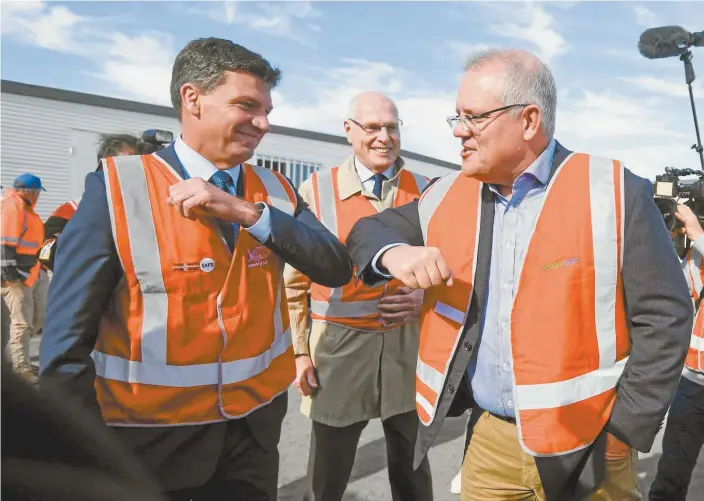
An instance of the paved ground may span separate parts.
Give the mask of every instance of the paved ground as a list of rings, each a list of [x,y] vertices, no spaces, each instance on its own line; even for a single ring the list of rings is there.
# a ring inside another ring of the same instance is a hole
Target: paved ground
[[[379,420],[371,422],[362,435],[350,483],[343,501],[392,501],[387,479],[385,441]],[[289,394],[289,411],[284,422],[280,447],[281,457],[279,501],[300,501],[308,457],[310,423],[299,411],[300,398],[293,388]],[[447,420],[430,455],[436,501],[457,501],[460,497],[449,492],[450,483],[460,466],[464,440],[465,418]],[[661,442],[659,436],[650,454],[641,454],[639,465],[639,479],[642,491],[645,495],[654,476],[661,451]],[[704,501],[704,452],[695,471],[688,501]],[[33,358],[36,364],[39,339],[35,338],[30,342]]]

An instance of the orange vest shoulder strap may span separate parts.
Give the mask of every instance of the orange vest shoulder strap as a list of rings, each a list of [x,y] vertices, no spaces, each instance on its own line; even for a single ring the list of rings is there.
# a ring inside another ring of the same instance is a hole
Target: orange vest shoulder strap
[[[267,192],[268,199],[268,203],[272,206],[292,216],[294,215],[297,207],[297,196],[294,188],[288,180],[280,173],[267,168],[245,163],[243,166],[245,176],[250,173],[258,177]]]

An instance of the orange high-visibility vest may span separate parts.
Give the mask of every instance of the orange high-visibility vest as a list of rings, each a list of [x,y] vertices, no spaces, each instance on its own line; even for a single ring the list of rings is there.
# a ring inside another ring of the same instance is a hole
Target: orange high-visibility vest
[[[701,291],[704,286],[704,256],[692,245],[687,254],[687,270],[689,274],[692,287],[691,293],[694,300],[698,302]]]
[[[381,325],[379,312],[377,305],[382,296],[394,294],[403,284],[397,280],[392,280],[383,287],[372,288],[364,285],[360,280],[356,285],[354,277],[348,284],[339,288],[331,288],[312,283],[311,288],[311,318],[347,327],[351,329],[367,331],[380,331],[390,329]],[[313,211],[321,222],[344,244],[354,224],[361,218],[378,213],[374,205],[361,193],[357,193],[344,200],[339,199],[338,178],[339,166],[313,173],[311,181],[314,195]],[[429,180],[425,177],[402,168],[399,173],[398,187],[393,202],[394,208],[417,199]]]
[[[690,370],[699,373],[704,373],[704,312],[702,312],[702,307],[700,306],[697,311],[694,320],[690,344],[685,361],[685,367]]]
[[[180,215],[178,209],[166,203],[170,186],[183,179],[156,154],[143,156],[112,157],[103,161],[114,240],[124,274],[101,320],[98,337],[92,356],[96,371],[95,386],[104,421],[113,425],[156,426],[207,423],[245,416],[286,391],[295,376],[295,370],[283,276],[284,261],[240,227],[234,252],[230,252],[214,219],[207,217],[191,220]],[[244,164],[240,175],[244,177],[244,199],[254,203],[262,201],[293,215],[296,207],[295,191],[279,172]]]
[[[585,448],[597,438],[609,419],[616,396],[616,387],[630,352],[621,274],[623,230],[623,168],[620,162],[582,154],[571,154],[557,170],[548,189],[536,224],[532,232],[514,299],[509,328],[515,389],[516,414],[520,441],[524,450],[533,456],[553,456]],[[419,214],[426,246],[439,248],[455,276],[451,287],[441,285],[425,291],[423,307],[416,384],[417,411],[422,423],[428,427],[433,421],[469,308],[477,262],[482,184],[457,172],[442,178],[424,193],[419,202]]]
[[[1,205],[2,221],[0,244],[15,248],[17,258],[15,262],[3,262],[3,265],[10,265],[21,266],[17,269],[24,278],[23,283],[28,287],[32,287],[38,278],[40,270],[40,264],[36,257],[44,238],[44,227],[40,217],[19,193],[9,189],[7,195],[3,197]],[[23,259],[33,263],[29,271],[23,270],[21,265]]]
[[[60,217],[69,221],[75,213],[77,209],[80,199],[72,200],[65,203],[58,207],[50,216]]]

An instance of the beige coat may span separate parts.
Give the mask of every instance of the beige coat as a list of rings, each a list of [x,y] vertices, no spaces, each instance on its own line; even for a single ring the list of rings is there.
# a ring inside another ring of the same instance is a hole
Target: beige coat
[[[375,418],[384,418],[415,410],[415,371],[418,348],[419,324],[417,320],[385,332],[372,332],[358,331],[316,320],[312,324],[308,337],[309,314],[308,307],[309,279],[287,264],[285,274],[294,347],[295,354],[310,354],[316,370],[319,387],[312,396],[303,398],[301,409],[303,414],[326,425],[340,427]],[[399,174],[404,162],[398,158],[393,178],[382,184],[382,201],[369,191],[364,190],[354,165],[354,155],[341,164],[338,176],[338,192],[343,200],[361,192],[379,210],[391,207],[397,190]],[[310,205],[314,197],[310,178],[299,187],[299,194]]]

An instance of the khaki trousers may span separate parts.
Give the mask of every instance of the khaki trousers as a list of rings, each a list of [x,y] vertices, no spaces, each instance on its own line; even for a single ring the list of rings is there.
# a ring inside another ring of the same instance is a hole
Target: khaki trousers
[[[14,371],[18,374],[32,370],[29,352],[29,340],[31,336],[37,334],[43,325],[49,281],[46,271],[41,269],[38,278],[33,287],[28,287],[22,284],[9,287],[2,287],[1,293],[10,315],[10,332],[7,350]]]
[[[462,486],[461,501],[545,501],[545,496],[534,458],[523,451],[519,443],[516,425],[497,418],[486,412],[479,419],[475,425],[462,467]],[[605,480],[602,486],[588,501],[641,501],[642,497],[637,483],[637,473],[636,468],[637,452],[633,450],[626,458],[607,460]]]

